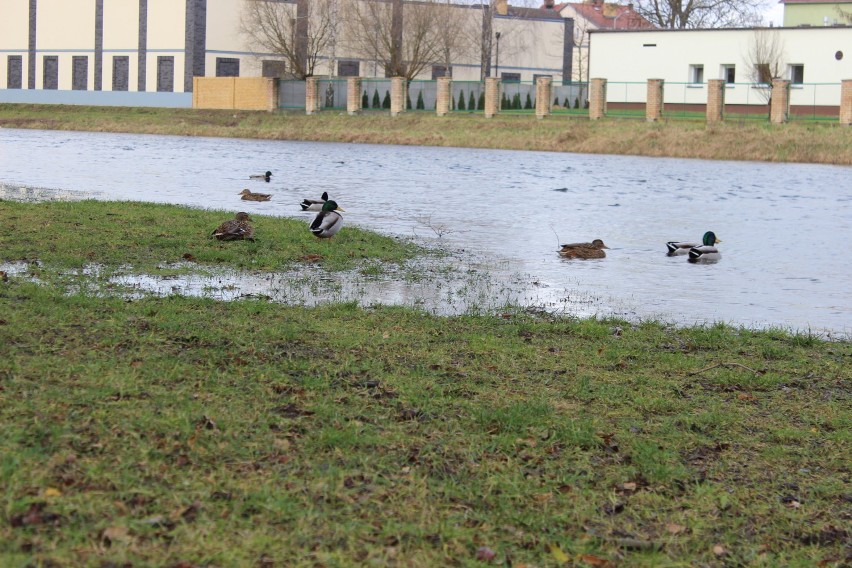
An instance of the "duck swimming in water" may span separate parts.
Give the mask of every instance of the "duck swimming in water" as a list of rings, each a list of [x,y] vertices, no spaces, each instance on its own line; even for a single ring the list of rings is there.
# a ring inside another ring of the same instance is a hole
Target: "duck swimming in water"
[[[325,202],[327,202],[329,197],[327,192],[323,192],[320,200],[304,199],[300,204],[302,211],[321,211]]]
[[[240,212],[236,214],[234,219],[222,223],[218,228],[214,230],[212,234],[216,239],[224,241],[241,240],[248,240],[253,241],[253,228],[248,222],[252,220],[246,212]]]
[[[671,241],[666,243],[667,248],[668,250],[667,255],[672,256],[687,255],[690,249],[703,245],[697,242],[691,241]],[[713,246],[717,242],[722,242],[717,240],[716,239],[715,234],[711,231],[707,231],[702,238],[702,242],[705,246],[710,238],[712,241],[709,246]]]
[[[251,175],[250,174],[249,179],[259,181],[264,181],[268,183],[270,180],[272,173],[271,171],[266,171],[265,174],[259,174]]]
[[[243,189],[240,193],[242,200],[251,201],[269,201],[272,195],[267,194],[252,192],[247,189]]]
[[[721,254],[714,245],[721,242],[712,231],[705,233],[703,240],[703,245],[692,247],[689,251],[687,260],[691,263],[713,263],[721,260]]]
[[[339,207],[335,201],[329,200],[324,203],[321,210],[316,216],[310,226],[310,231],[316,236],[320,238],[329,238],[334,236],[340,229],[343,223],[343,218],[337,211],[346,211]]]
[[[563,244],[561,250],[557,251],[559,255],[565,258],[576,259],[593,259],[604,258],[607,256],[603,249],[609,249],[601,239],[596,239],[589,243],[575,243]]]

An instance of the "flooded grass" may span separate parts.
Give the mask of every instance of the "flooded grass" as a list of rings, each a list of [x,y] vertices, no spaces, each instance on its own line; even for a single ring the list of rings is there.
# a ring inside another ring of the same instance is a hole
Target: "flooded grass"
[[[782,125],[732,119],[722,124],[707,125],[704,120],[681,119],[650,123],[632,118],[609,118],[600,121],[556,116],[541,121],[530,116],[500,115],[489,120],[478,114],[455,113],[440,118],[431,113],[409,113],[393,118],[386,113],[368,112],[352,118],[344,112],[330,111],[307,117],[303,112],[262,112],[139,108],[135,109],[79,106],[0,104],[0,127],[187,135],[284,140],[438,146],[714,159],[852,165],[852,130],[835,123],[794,122]]]

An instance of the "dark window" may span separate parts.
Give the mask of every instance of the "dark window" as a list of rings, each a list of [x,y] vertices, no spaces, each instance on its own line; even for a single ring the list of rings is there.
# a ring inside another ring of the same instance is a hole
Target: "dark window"
[[[129,56],[113,56],[113,65],[112,88],[113,91],[128,91],[129,85],[129,64],[130,66]]]
[[[233,58],[226,58],[216,57],[216,77],[239,77],[240,65],[239,59]]]
[[[792,84],[804,84],[804,65],[797,64],[790,66],[790,79]]]
[[[84,56],[72,56],[72,90],[87,90],[88,82],[88,57]]]
[[[58,89],[58,56],[44,56],[43,61],[43,89],[48,90],[54,90]]]
[[[277,78],[284,77],[286,73],[286,62],[275,60],[262,60],[262,77],[272,77]]]
[[[448,70],[446,66],[440,65],[432,65],[432,79],[434,80],[440,77],[452,77],[452,66]]]
[[[174,56],[158,56],[157,61],[157,92],[174,92]]]
[[[690,82],[696,84],[700,84],[704,82],[704,65],[690,65]]]
[[[338,76],[345,77],[358,77],[360,74],[360,66],[358,61],[340,61],[338,64]]]
[[[723,78],[727,84],[731,84],[735,83],[736,74],[735,73],[735,65],[723,65],[723,74],[724,74]]]
[[[521,73],[508,73],[505,72],[501,73],[502,83],[521,83]]]
[[[22,56],[8,56],[7,75],[7,89],[22,89]]]

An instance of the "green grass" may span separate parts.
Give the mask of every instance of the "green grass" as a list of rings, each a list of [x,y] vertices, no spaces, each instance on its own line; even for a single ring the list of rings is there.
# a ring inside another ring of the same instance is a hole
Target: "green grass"
[[[114,295],[72,293],[56,275],[88,263],[149,267],[178,258],[188,246],[200,266],[275,268],[323,248],[298,222],[258,217],[258,243],[219,243],[206,237],[222,213],[170,206],[84,202],[31,205],[0,202],[2,259],[41,259],[42,285],[12,275],[0,285],[0,566],[385,566],[485,566],[480,548],[495,552],[494,564],[518,566],[841,566],[849,564],[852,344],[774,330],[759,332],[719,325],[681,329],[650,322],[637,324],[528,315],[435,317],[404,308],[362,309],[352,302],[307,309],[254,300],[227,302],[177,296],[131,300]],[[388,261],[419,254],[411,245],[347,228],[323,254],[332,267],[360,257]]]

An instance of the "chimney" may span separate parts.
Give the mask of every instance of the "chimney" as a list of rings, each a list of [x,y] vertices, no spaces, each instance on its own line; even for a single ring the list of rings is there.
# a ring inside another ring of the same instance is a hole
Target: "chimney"
[[[552,9],[554,8],[555,0],[545,0],[544,5],[545,9]]]

